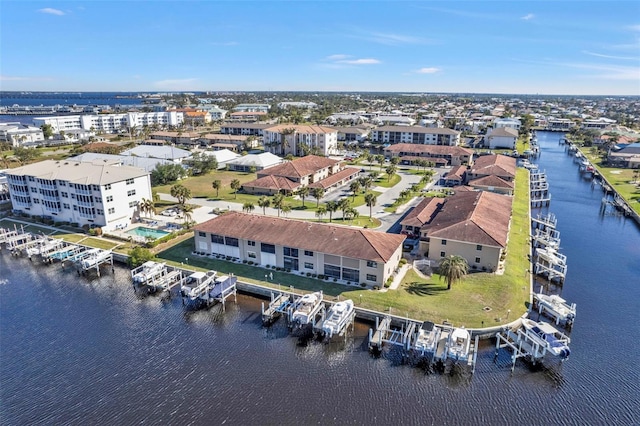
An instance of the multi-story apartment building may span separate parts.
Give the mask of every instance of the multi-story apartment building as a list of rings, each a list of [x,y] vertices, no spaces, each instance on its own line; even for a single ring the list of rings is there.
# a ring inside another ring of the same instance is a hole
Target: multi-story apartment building
[[[143,127],[160,126],[179,126],[183,124],[184,120],[183,112],[167,111],[165,112],[132,112],[113,114],[85,115],[74,115],[62,116],[40,117],[33,119],[34,124],[39,127],[45,124],[51,125],[52,129],[55,133],[77,129],[91,130],[96,132],[109,133],[115,133],[130,128],[142,129]]]
[[[264,266],[278,266],[295,273],[305,272],[321,275],[344,282],[359,283],[382,286],[398,267],[402,254],[402,246],[405,236],[349,227],[234,212],[229,212],[195,226],[195,252],[207,254],[218,254],[241,260],[251,261]]]
[[[25,146],[32,146],[42,144],[45,142],[43,131],[39,127],[29,126],[18,122],[0,123],[0,141],[10,142],[14,147]]]
[[[120,165],[113,162],[87,162],[47,160],[6,171],[11,200],[14,212],[44,217],[60,222],[71,222],[80,225],[94,225],[102,227],[106,231],[129,225],[139,214],[138,204],[143,198],[152,199],[149,173],[140,168]]]
[[[440,145],[457,146],[460,142],[460,132],[446,128],[429,128],[418,126],[382,126],[371,131],[371,139],[373,142],[394,144],[399,143],[407,143],[431,145]]]
[[[268,127],[263,130],[263,143],[268,150],[278,153],[291,154],[298,156],[303,156],[310,153],[327,156],[337,153],[338,134],[337,129],[325,126],[309,125],[291,125],[286,124]]]
[[[272,126],[268,124],[258,123],[226,123],[221,125],[220,129],[220,133],[222,134],[263,137],[263,129]]]
[[[469,165],[473,164],[473,158],[474,150],[457,146],[444,146],[422,145],[404,143],[400,143],[389,146],[384,149],[384,153],[386,157],[399,157],[402,163],[409,164],[414,164],[416,160],[425,160],[440,165],[449,166],[447,165],[456,166],[464,164]]]

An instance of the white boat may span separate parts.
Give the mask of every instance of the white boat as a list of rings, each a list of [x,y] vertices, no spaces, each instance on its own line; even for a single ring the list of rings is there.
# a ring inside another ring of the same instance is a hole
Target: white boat
[[[81,260],[81,264],[84,269],[87,269],[95,266],[99,264],[107,259],[111,256],[111,250],[100,250],[86,257]]]
[[[144,283],[152,279],[156,276],[161,274],[164,270],[166,265],[165,263],[160,263],[152,261],[147,261],[132,271],[132,279],[134,283]]]
[[[26,249],[26,254],[30,257],[36,255],[42,255],[56,249],[62,245],[64,241],[57,239],[50,239],[45,237],[45,238],[39,240],[35,245],[30,247]]]
[[[456,328],[449,334],[449,338],[447,344],[447,358],[464,361],[468,360],[470,353],[471,336],[468,330],[463,327],[459,328]]]
[[[419,351],[424,355],[426,353],[435,353],[438,341],[440,337],[441,332],[440,328],[434,325],[434,323],[425,320],[421,326],[418,332],[414,346],[415,349]]]
[[[314,292],[316,293],[307,294],[301,297],[296,304],[296,306],[291,318],[292,322],[302,325],[310,323],[319,310],[323,297],[322,292]]]
[[[206,272],[195,272],[187,277],[181,287],[181,292],[184,297],[188,297],[193,300],[208,294],[208,291],[215,281],[216,275],[216,271],[211,270]]]
[[[550,247],[544,248],[536,248],[536,255],[539,261],[541,260],[545,262],[549,265],[562,266],[566,266],[566,256],[560,254],[555,250]]]
[[[352,300],[346,300],[344,301],[338,302],[329,309],[328,314],[322,325],[322,331],[326,337],[330,338],[335,334],[339,334],[350,320],[355,308]]]
[[[541,313],[546,312],[556,320],[556,324],[558,324],[562,321],[568,323],[572,323],[576,315],[576,304],[568,304],[565,299],[564,299],[558,295],[547,295],[540,293],[533,295],[538,302],[538,312]]]
[[[567,336],[560,332],[551,325],[545,322],[537,322],[524,318],[522,322],[526,335],[531,338],[531,340],[539,345],[547,352],[555,356],[565,359],[570,355],[570,347],[569,349],[570,340]]]

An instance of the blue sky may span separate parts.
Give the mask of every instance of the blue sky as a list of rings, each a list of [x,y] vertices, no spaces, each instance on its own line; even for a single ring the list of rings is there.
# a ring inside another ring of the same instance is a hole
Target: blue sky
[[[321,2],[299,1],[88,1],[82,2],[3,0],[0,6],[0,90],[101,91],[292,90],[329,91],[385,91],[629,95],[640,95],[640,1],[509,1],[439,2],[327,1]]]

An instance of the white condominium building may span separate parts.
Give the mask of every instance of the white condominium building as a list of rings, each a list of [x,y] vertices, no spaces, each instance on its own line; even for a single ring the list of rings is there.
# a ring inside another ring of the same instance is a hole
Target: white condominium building
[[[266,148],[273,152],[285,154],[285,155],[290,153],[296,156],[303,156],[309,154],[322,155],[326,156],[335,154],[337,151],[338,135],[337,129],[325,126],[309,125],[292,125],[284,124],[265,128],[263,131],[263,141]]]
[[[89,162],[47,160],[6,171],[6,174],[14,212],[44,217],[60,222],[76,223],[80,226],[85,225],[97,225],[108,231],[128,225],[139,215],[138,204],[143,198],[152,199],[149,173],[140,168],[120,165],[105,161]]]
[[[460,132],[447,128],[429,128],[418,126],[383,126],[372,130],[371,135],[372,142],[396,144],[397,143],[409,143],[431,145],[438,145],[457,146],[460,142]]]
[[[136,128],[140,130],[145,126],[180,126],[184,121],[183,113],[174,111],[167,111],[163,112],[132,112],[113,114],[85,115],[54,116],[48,117],[39,117],[33,119],[34,125],[39,127],[45,124],[51,125],[54,133],[76,129],[92,130],[93,131],[107,133],[113,133],[130,128]]]

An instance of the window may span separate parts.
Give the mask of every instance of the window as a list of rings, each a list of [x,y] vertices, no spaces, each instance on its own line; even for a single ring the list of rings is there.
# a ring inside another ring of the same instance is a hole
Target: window
[[[240,246],[239,245],[239,241],[237,238],[229,237],[225,237],[225,245],[236,247]]]
[[[265,243],[261,243],[261,250],[262,252],[275,254],[275,245]]]
[[[256,252],[252,251],[247,251],[247,254],[248,258],[255,259],[256,259],[257,255],[256,257]]]
[[[136,207],[137,203],[137,201],[133,201],[129,203],[129,207],[131,208]]]
[[[70,209],[70,205],[65,203],[63,203],[63,208],[66,209]]]
[[[39,199],[35,198],[33,198],[33,202],[34,204],[38,204],[40,203]]]
[[[476,248],[477,251],[481,251],[482,249],[482,245],[477,245]]]
[[[284,246],[283,251],[284,256],[296,257],[297,259],[298,255],[298,249],[286,247],[285,248]]]
[[[329,277],[340,279],[341,277],[341,270],[339,266],[335,266],[326,264],[324,266],[324,275],[328,276]]]
[[[305,256],[313,256],[314,254],[314,252],[313,251],[305,250],[304,253]]]
[[[366,280],[369,281],[377,282],[377,276],[375,275],[370,274],[366,274]]]
[[[61,192],[61,196],[65,198],[68,198],[68,193],[66,192]]]
[[[36,187],[31,187],[31,192],[37,193],[38,191]]]
[[[480,257],[476,257],[475,259],[475,263],[479,263],[481,262],[481,258]]]
[[[358,282],[359,280],[359,270],[352,269],[348,268],[342,268],[342,278],[347,281]]]
[[[255,242],[256,241],[249,241],[247,242],[248,246],[250,246],[254,247],[256,245]]]
[[[58,181],[59,186],[63,187],[66,186],[66,182],[64,181]]]
[[[109,208],[108,210],[108,214],[114,214],[115,212],[115,208]]]
[[[314,264],[310,262],[305,262],[304,264],[304,268],[307,269],[312,269],[310,270],[314,269]]]
[[[211,234],[211,242],[217,244],[224,244],[224,237],[216,234]]]
[[[126,180],[126,185],[129,185],[134,183],[134,179],[132,178]]]
[[[443,245],[447,245],[447,240],[443,240],[445,239],[441,240],[441,244]]]
[[[289,257],[284,257],[283,264],[284,268],[287,268],[295,271],[299,270],[299,261],[297,258]]]
[[[99,186],[97,185],[92,185],[92,189],[95,191],[99,191]]]
[[[102,215],[104,214],[103,210],[99,209],[96,209],[97,214]]]
[[[113,196],[110,195],[106,197],[106,201],[108,202],[112,202],[113,200]]]
[[[206,233],[201,231],[198,232],[199,237],[206,237]]]
[[[377,262],[373,261],[367,261],[367,267],[373,268],[377,268]]]
[[[127,191],[127,196],[132,196],[136,194],[135,188],[134,190],[131,190]]]
[[[440,252],[440,257],[444,258],[445,256],[446,258],[446,253],[443,251]]]
[[[111,184],[107,184],[106,186],[105,184],[105,190],[110,190],[111,188]]]

